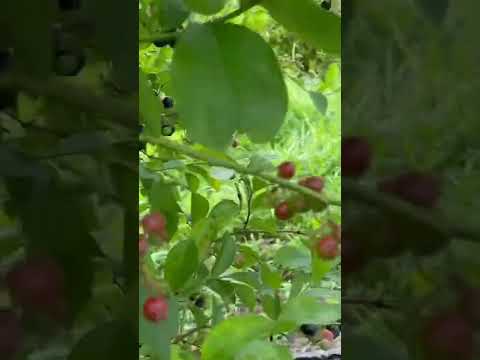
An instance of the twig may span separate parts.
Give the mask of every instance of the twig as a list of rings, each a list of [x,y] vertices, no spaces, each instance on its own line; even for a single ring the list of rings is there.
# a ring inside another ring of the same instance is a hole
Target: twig
[[[180,342],[192,335],[202,330],[207,329],[210,327],[208,326],[200,326],[202,327],[197,327],[190,330],[182,334],[180,334],[173,339],[172,342],[173,343],[175,344]]]
[[[352,298],[346,298],[346,297],[341,300],[342,305],[361,305],[374,307],[384,309],[395,309],[398,307],[393,304],[387,302],[381,299],[374,299]]]
[[[35,96],[42,96],[62,102],[62,103],[76,107],[86,112],[105,115],[106,117],[117,120],[123,124],[133,126],[138,124],[138,110],[136,101],[116,98],[99,93],[95,93],[94,89],[79,85],[77,82],[58,78],[50,78],[43,81],[36,80],[30,77],[25,77],[18,74],[0,77],[0,89],[13,89],[20,90]]]
[[[280,234],[305,235],[304,236],[308,235],[304,232],[295,230],[281,230],[274,232],[265,231],[259,230],[255,230],[243,229],[233,232],[234,235],[238,235],[259,234],[263,234],[267,235],[276,236]]]
[[[433,214],[429,211],[410,204],[390,195],[368,188],[350,180],[342,179],[342,191],[349,199],[353,199],[376,207],[380,209],[389,211],[427,226],[449,238],[456,237],[475,240],[480,240],[480,229],[464,227],[456,224],[441,216]]]
[[[341,202],[339,200],[327,199],[323,194],[313,191],[306,187],[297,184],[293,182],[282,179],[270,174],[263,173],[262,171],[249,169],[232,161],[212,157],[202,152],[196,150],[190,146],[184,145],[161,137],[157,138],[143,135],[139,138],[144,142],[147,142],[153,144],[178,152],[195,159],[205,161],[214,166],[222,167],[231,169],[241,174],[255,176],[266,181],[315,199],[327,206],[341,206]]]

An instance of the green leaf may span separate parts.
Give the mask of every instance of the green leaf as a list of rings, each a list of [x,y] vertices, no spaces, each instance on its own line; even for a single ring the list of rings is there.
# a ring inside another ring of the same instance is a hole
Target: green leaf
[[[200,184],[200,181],[197,176],[190,173],[188,173],[185,175],[190,191],[193,193],[197,192]]]
[[[235,360],[292,360],[292,356],[288,347],[277,345],[273,343],[259,340],[256,340],[251,342],[244,348],[241,351],[235,358]]]
[[[303,270],[310,271],[311,263],[311,256],[310,252],[307,248],[288,245],[283,247],[279,249],[275,255],[274,259],[274,263],[278,265],[289,269],[298,270]]]
[[[195,243],[191,240],[183,240],[176,244],[168,253],[165,265],[165,277],[170,286],[174,290],[178,290],[187,282],[196,270],[198,266],[198,252]]]
[[[238,353],[247,345],[253,341],[266,338],[271,334],[274,323],[265,317],[254,315],[233,317],[221,323],[210,332],[203,345],[201,360],[233,360]]]
[[[240,212],[239,206],[234,202],[230,200],[223,200],[216,204],[210,213],[209,217],[218,229],[222,229],[224,228],[237,218]]]
[[[192,139],[214,149],[223,149],[230,144],[235,131],[246,132],[254,142],[267,142],[273,138],[282,124],[287,110],[287,93],[284,81],[274,53],[267,43],[257,34],[245,28],[231,24],[202,25],[194,24],[187,29],[178,42],[172,64],[173,92],[177,102],[177,109]],[[192,82],[198,86],[191,86]]]
[[[282,283],[282,278],[281,274],[272,270],[268,264],[262,262],[261,267],[261,278],[263,283],[273,289],[278,289],[281,287]]]
[[[276,330],[282,332],[291,330],[303,324],[308,323],[323,325],[331,324],[337,322],[341,317],[341,308],[340,304],[330,304],[322,302],[309,296],[300,296],[291,300],[286,304],[284,306],[281,314],[278,320]]]
[[[334,54],[340,54],[341,50],[341,19],[336,15],[330,12],[324,10],[313,0],[298,0],[294,1],[288,0],[263,0],[262,4],[270,13],[273,18],[289,30],[296,33],[313,46],[320,50]]]
[[[235,283],[235,291],[237,295],[243,304],[248,307],[250,311],[254,311],[256,304],[256,294],[255,289],[250,286],[246,284],[239,283]]]
[[[333,269],[338,263],[338,259],[327,260],[317,257],[312,251],[312,284],[318,284],[324,279],[325,275]]]
[[[169,235],[172,236],[176,232],[178,224],[178,214],[181,210],[177,202],[177,197],[176,190],[175,186],[167,184],[160,180],[154,182],[150,190],[149,198],[151,206],[151,211],[158,211],[162,213],[166,216],[167,222],[167,230]]]
[[[178,28],[188,17],[189,13],[188,9],[185,5],[183,0],[162,0],[156,2],[158,9],[158,17],[160,25],[162,29],[169,30]]]
[[[220,11],[225,5],[225,0],[185,0],[186,3],[191,10],[198,13],[206,15],[211,15],[216,13]]]
[[[215,240],[216,234],[216,229],[215,224],[212,220],[208,218],[204,218],[199,221],[193,226],[191,236],[197,247],[200,261],[208,255],[208,251],[211,243]]]
[[[281,312],[281,302],[279,297],[278,294],[277,294],[266,293],[261,296],[261,298],[263,309],[268,316],[272,319],[277,319],[279,315]]]
[[[163,109],[159,100],[155,95],[149,83],[146,75],[143,71],[139,69],[139,111],[141,120],[145,123],[144,134],[146,135],[158,137],[162,136],[162,124],[160,119],[160,115]]]
[[[196,193],[192,193],[191,196],[191,207],[192,223],[195,224],[199,221],[207,216],[209,209],[209,203],[207,199],[201,195]]]
[[[212,277],[217,277],[226,271],[233,263],[235,259],[236,252],[237,246],[236,248],[236,243],[234,237],[230,236],[224,236],[223,238],[222,245],[211,273]]]

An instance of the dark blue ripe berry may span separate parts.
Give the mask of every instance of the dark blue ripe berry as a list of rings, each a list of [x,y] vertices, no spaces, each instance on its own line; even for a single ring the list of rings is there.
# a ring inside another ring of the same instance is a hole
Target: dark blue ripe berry
[[[86,57],[84,53],[80,51],[76,52],[70,51],[59,51],[56,55],[54,66],[54,70],[57,76],[77,76],[84,67],[86,63]]]
[[[310,337],[315,335],[320,329],[320,327],[316,325],[312,324],[304,324],[300,326],[300,331],[305,335]]]
[[[165,109],[169,109],[173,107],[174,106],[174,102],[172,98],[170,97],[166,97],[162,99],[162,102]]]
[[[321,4],[322,8],[326,10],[330,10],[331,8],[331,4],[332,6],[331,0],[323,0]]]
[[[81,4],[81,0],[59,0],[59,6],[60,10],[65,11],[74,10],[79,9]]]

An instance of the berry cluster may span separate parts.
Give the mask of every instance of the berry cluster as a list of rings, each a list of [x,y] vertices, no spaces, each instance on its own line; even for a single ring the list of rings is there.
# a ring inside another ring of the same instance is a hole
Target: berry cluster
[[[67,304],[65,274],[62,267],[53,259],[39,256],[31,256],[15,264],[7,273],[5,277],[5,283],[13,305],[13,309],[0,309],[0,353],[3,359],[14,359],[22,348],[23,336],[23,329],[20,316],[28,318],[33,317],[39,319],[47,320],[50,324],[55,323],[64,323],[67,319]]]
[[[283,221],[293,218],[292,217],[297,213],[305,212],[309,210],[317,210],[318,208],[315,202],[302,195],[291,195],[286,199],[281,199],[277,203],[277,199],[273,200],[276,202],[274,210],[276,218]],[[323,178],[319,176],[310,176],[299,180],[298,184],[311,190],[320,193],[323,191],[324,185],[325,183]],[[286,161],[279,165],[277,169],[277,177],[288,180],[292,179],[296,173],[296,168],[294,162]]]
[[[167,241],[168,239],[167,222],[166,218],[162,213],[158,212],[152,212],[143,218],[141,223],[144,233],[139,235],[139,255],[142,257],[147,253],[149,246],[148,240],[153,237],[161,241]]]
[[[361,269],[371,258],[396,256],[410,250],[415,254],[422,255],[433,253],[445,245],[445,240],[441,234],[413,220],[403,218],[397,214],[386,212],[370,215],[366,212],[359,215],[361,217],[356,221],[349,221],[347,225],[347,235],[342,247],[342,272],[348,275]],[[441,193],[441,184],[439,178],[428,172],[413,170],[409,170],[379,179],[376,186],[378,192],[391,196],[415,206],[427,209],[433,209],[437,206]],[[359,136],[350,136],[342,139],[342,176],[357,180],[366,174],[371,169],[373,150],[366,138]],[[370,231],[375,227],[375,232]]]

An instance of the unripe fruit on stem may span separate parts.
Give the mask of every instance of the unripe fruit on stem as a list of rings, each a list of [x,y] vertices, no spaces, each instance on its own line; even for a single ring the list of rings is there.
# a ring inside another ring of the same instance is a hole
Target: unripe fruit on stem
[[[281,202],[275,209],[275,216],[280,220],[287,220],[293,217],[294,213],[291,208],[289,204],[286,202]]]
[[[339,248],[338,244],[336,240],[333,236],[329,235],[320,239],[315,245],[315,249],[316,253],[320,258],[325,259],[332,259],[338,256],[339,254]]]
[[[14,312],[10,310],[0,310],[0,355],[3,360],[10,360],[14,359],[21,349],[23,341],[23,331],[19,320]]]
[[[322,192],[325,183],[323,178],[318,176],[312,176],[303,179],[299,181],[299,185],[306,187],[316,192]]]
[[[348,177],[358,177],[363,175],[367,171],[371,164],[372,151],[370,145],[363,137],[352,136],[342,139],[341,160],[341,165],[342,175]]]
[[[166,219],[163,214],[157,212],[153,212],[143,217],[142,224],[145,234],[149,235],[151,234],[156,236],[163,240],[166,240],[167,236],[166,223],[167,225]]]
[[[323,329],[321,333],[321,338],[329,341],[333,341],[334,339],[334,333],[327,329]]]
[[[162,296],[155,297],[149,297],[145,302],[143,307],[143,311],[144,317],[148,320],[152,322],[156,322],[163,321],[168,319],[168,302],[166,298]]]
[[[470,324],[464,316],[455,312],[450,312],[438,315],[430,319],[427,323],[423,337],[425,349],[431,359],[448,359],[465,360],[472,359],[474,343],[473,342],[473,330]]]
[[[284,162],[278,166],[278,177],[285,179],[290,179],[294,177],[296,169],[295,166],[296,165],[292,162]]]
[[[142,257],[147,253],[149,246],[148,242],[145,236],[146,235],[141,234],[139,237],[139,256]]]

